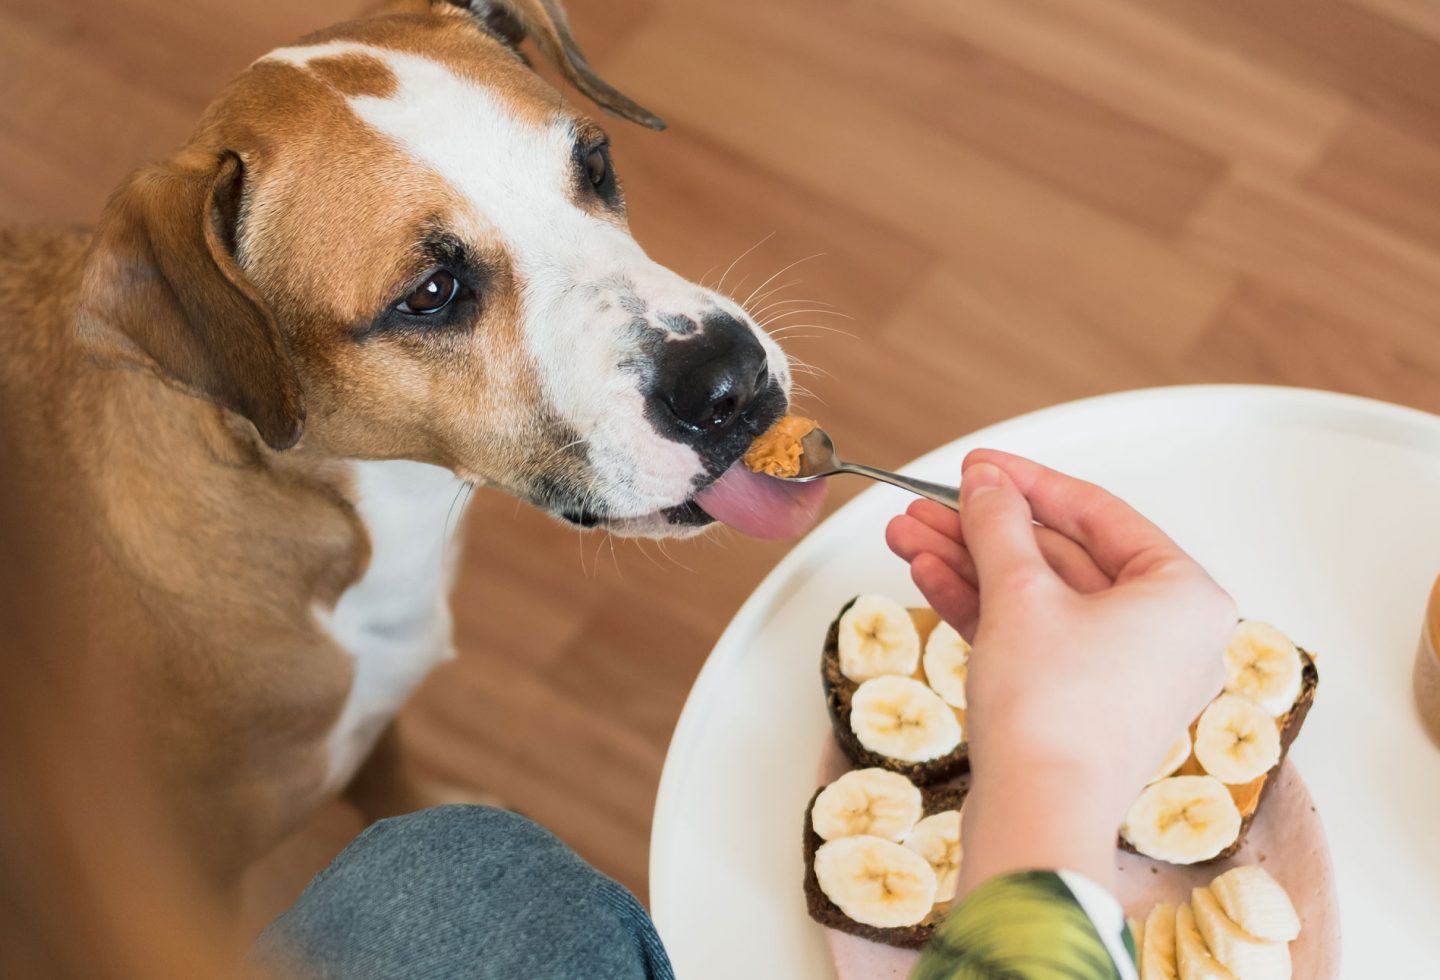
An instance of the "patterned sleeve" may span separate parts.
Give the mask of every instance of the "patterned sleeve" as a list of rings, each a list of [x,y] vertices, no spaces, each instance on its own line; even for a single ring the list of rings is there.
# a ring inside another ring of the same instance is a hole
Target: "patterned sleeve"
[[[999,876],[982,884],[959,904],[937,930],[912,975],[912,980],[991,980],[998,977],[1039,980],[1136,980],[1134,942],[1119,904],[1107,891],[1087,878],[1070,872],[1028,871]]]

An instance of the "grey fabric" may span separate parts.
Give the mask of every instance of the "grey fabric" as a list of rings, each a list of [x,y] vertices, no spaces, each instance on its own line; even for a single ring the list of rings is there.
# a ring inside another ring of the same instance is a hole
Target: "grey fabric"
[[[474,806],[444,806],[377,823],[357,838],[258,939],[251,955],[263,969],[310,980],[674,980],[672,968],[646,911],[626,888],[595,870],[552,834],[527,819],[508,811]]]

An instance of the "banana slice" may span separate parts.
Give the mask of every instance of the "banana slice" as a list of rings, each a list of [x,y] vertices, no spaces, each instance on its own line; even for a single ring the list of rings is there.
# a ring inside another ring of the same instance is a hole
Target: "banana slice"
[[[908,611],[896,601],[877,595],[861,595],[841,617],[838,626],[838,653],[840,669],[845,676],[858,683],[884,675],[912,675],[916,671],[920,654],[919,634]]]
[[[838,839],[821,845],[815,853],[814,868],[821,891],[853,921],[879,928],[903,927],[918,924],[929,914],[935,902],[937,883],[935,873],[925,858],[895,842],[872,836],[858,836]]]
[[[1176,910],[1174,905],[1163,903],[1154,907],[1146,918],[1142,928],[1143,942],[1137,937],[1139,980],[1178,980],[1176,941]]]
[[[1142,920],[1132,917],[1127,917],[1126,923],[1131,935],[1137,963],[1139,964],[1143,951],[1144,924]]]
[[[1214,857],[1236,840],[1241,824],[1241,815],[1224,784],[1212,776],[1171,776],[1158,781],[1145,788],[1132,806],[1121,829],[1122,836],[1141,854],[1174,864],[1190,864]]]
[[[1188,759],[1191,752],[1191,741],[1188,729],[1183,731],[1177,741],[1173,743],[1161,765],[1148,782],[1153,783],[1174,773]]]
[[[923,810],[921,792],[904,776],[879,768],[868,768],[848,772],[822,790],[812,806],[811,823],[816,834],[827,841],[850,836],[870,835],[898,842],[905,838],[921,819]]]
[[[1178,980],[1251,980],[1247,977],[1239,978],[1212,956],[1197,925],[1191,906],[1183,903],[1176,912],[1175,938]]]
[[[931,815],[919,821],[903,842],[903,846],[922,856],[930,865],[937,878],[936,902],[952,901],[957,891],[959,870],[962,852],[960,838],[961,819],[959,811],[951,810]]]
[[[925,675],[930,686],[949,705],[963,710],[967,706],[965,686],[971,647],[950,624],[941,622],[931,632],[926,641],[922,662]]]
[[[1218,876],[1208,887],[1227,916],[1247,932],[1258,939],[1274,942],[1288,942],[1297,938],[1301,929],[1299,917],[1286,891],[1268,872],[1258,865],[1246,865],[1233,868]]]
[[[1213,957],[1241,980],[1290,980],[1292,969],[1288,944],[1263,941],[1248,933],[1228,917],[1208,888],[1197,888],[1192,891],[1191,906],[1195,923]]]
[[[1270,770],[1280,760],[1281,748],[1279,729],[1274,718],[1249,698],[1233,694],[1221,694],[1205,709],[1197,723],[1194,750],[1197,760],[1206,772],[1227,784],[1238,785],[1250,782]]]
[[[1247,620],[1239,623],[1228,642],[1224,657],[1226,669],[1225,691],[1249,697],[1271,715],[1277,717],[1289,711],[1300,693],[1302,682],[1302,665],[1298,649],[1288,637],[1275,627],[1261,621]]]
[[[958,746],[962,739],[961,726],[953,711],[926,685],[910,677],[882,676],[862,682],[852,698],[850,724],[854,733],[865,748],[884,756],[908,762],[925,762],[944,756]]]

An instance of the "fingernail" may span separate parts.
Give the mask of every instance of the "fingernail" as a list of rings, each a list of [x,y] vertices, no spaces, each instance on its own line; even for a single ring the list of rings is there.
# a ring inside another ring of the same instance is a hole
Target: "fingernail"
[[[998,487],[1002,479],[1002,473],[995,465],[986,463],[980,463],[971,467],[963,474],[961,488],[962,496],[969,498]]]

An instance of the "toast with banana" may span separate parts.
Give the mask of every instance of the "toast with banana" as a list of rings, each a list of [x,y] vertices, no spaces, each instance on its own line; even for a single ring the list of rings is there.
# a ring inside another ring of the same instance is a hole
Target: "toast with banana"
[[[948,910],[957,890],[961,857],[960,814],[966,790],[952,786],[923,790],[902,774],[879,768],[852,770],[816,792],[807,810],[804,829],[805,892],[810,916],[822,925],[878,942],[909,949],[925,945]]]
[[[920,786],[942,782],[968,770],[964,684],[970,645],[928,607],[907,608],[890,598],[872,594],[856,596],[844,605],[828,629],[822,656],[822,676],[827,705],[838,743],[856,766],[881,768],[902,774]]]
[[[1197,864],[1229,857],[1238,850],[1265,796],[1311,708],[1319,680],[1314,657],[1273,626],[1253,619],[1239,622],[1225,649],[1225,688],[1171,748],[1161,768],[1131,808],[1120,831],[1122,848],[1173,864]]]

